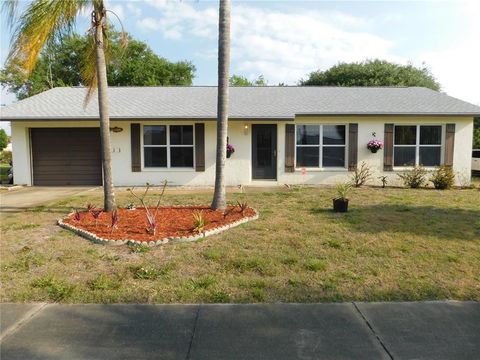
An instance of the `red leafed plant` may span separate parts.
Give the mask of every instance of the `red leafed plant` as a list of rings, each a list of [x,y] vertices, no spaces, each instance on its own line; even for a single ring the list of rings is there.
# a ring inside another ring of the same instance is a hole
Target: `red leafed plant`
[[[101,209],[97,209],[95,208],[90,211],[90,212],[92,216],[95,220],[95,227],[97,227],[98,220],[100,216],[103,212],[103,210]]]
[[[82,217],[81,214],[78,210],[75,210],[74,217],[75,221],[79,222],[79,220],[80,222]]]
[[[112,234],[115,228],[116,230],[119,219],[119,216],[117,210],[114,210],[111,214],[111,230]]]
[[[167,180],[164,180],[162,190],[158,198],[154,212],[152,212],[145,200],[145,198],[149,190],[153,186],[147,182],[144,193],[140,196],[134,193],[134,188],[127,189],[131,194],[133,196],[138,200],[139,200],[141,204],[145,211],[149,227],[146,229],[148,233],[155,235],[158,224],[156,220],[157,215],[160,205],[163,196],[167,185]]]

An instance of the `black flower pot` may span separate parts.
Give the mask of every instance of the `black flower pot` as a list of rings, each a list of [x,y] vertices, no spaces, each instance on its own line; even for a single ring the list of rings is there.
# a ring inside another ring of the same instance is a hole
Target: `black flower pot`
[[[227,151],[226,156],[228,158],[230,158],[233,152],[229,151]]]
[[[370,149],[372,153],[377,153],[378,149],[372,149],[374,148]]]
[[[337,199],[333,199],[333,208],[334,212],[347,212],[348,210],[348,204],[349,200],[348,199],[344,199],[338,198]]]

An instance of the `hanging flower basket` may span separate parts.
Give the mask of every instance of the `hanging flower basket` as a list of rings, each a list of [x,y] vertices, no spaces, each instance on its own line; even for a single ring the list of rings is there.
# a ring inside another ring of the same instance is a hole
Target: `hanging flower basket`
[[[367,143],[367,147],[372,153],[376,153],[379,149],[383,149],[383,142],[374,138]]]
[[[227,158],[230,158],[231,156],[235,151],[234,147],[233,146],[233,145],[227,143],[226,150],[226,154]]]

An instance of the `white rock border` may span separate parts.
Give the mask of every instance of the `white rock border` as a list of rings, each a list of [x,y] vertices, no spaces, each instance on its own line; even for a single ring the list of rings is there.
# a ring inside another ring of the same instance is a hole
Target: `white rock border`
[[[196,235],[176,237],[167,237],[153,241],[142,241],[129,239],[123,240],[114,240],[102,238],[91,232],[78,228],[63,221],[64,220],[73,214],[73,212],[69,213],[65,218],[56,220],[58,225],[63,228],[71,231],[78,235],[95,243],[106,245],[116,245],[116,246],[125,244],[132,245],[142,245],[151,246],[163,245],[169,243],[177,243],[197,241],[206,237],[218,234],[240,225],[259,218],[258,211],[253,208],[248,208],[254,211],[255,215],[242,218],[232,223],[209,230],[203,232]],[[173,205],[167,207],[180,208],[198,207],[200,205]]]

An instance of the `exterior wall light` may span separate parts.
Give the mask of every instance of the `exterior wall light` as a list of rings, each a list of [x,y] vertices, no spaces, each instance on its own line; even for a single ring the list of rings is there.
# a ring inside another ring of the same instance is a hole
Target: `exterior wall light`
[[[113,133],[118,133],[123,131],[123,128],[119,127],[115,126],[117,127],[110,127],[110,131],[115,132]]]

